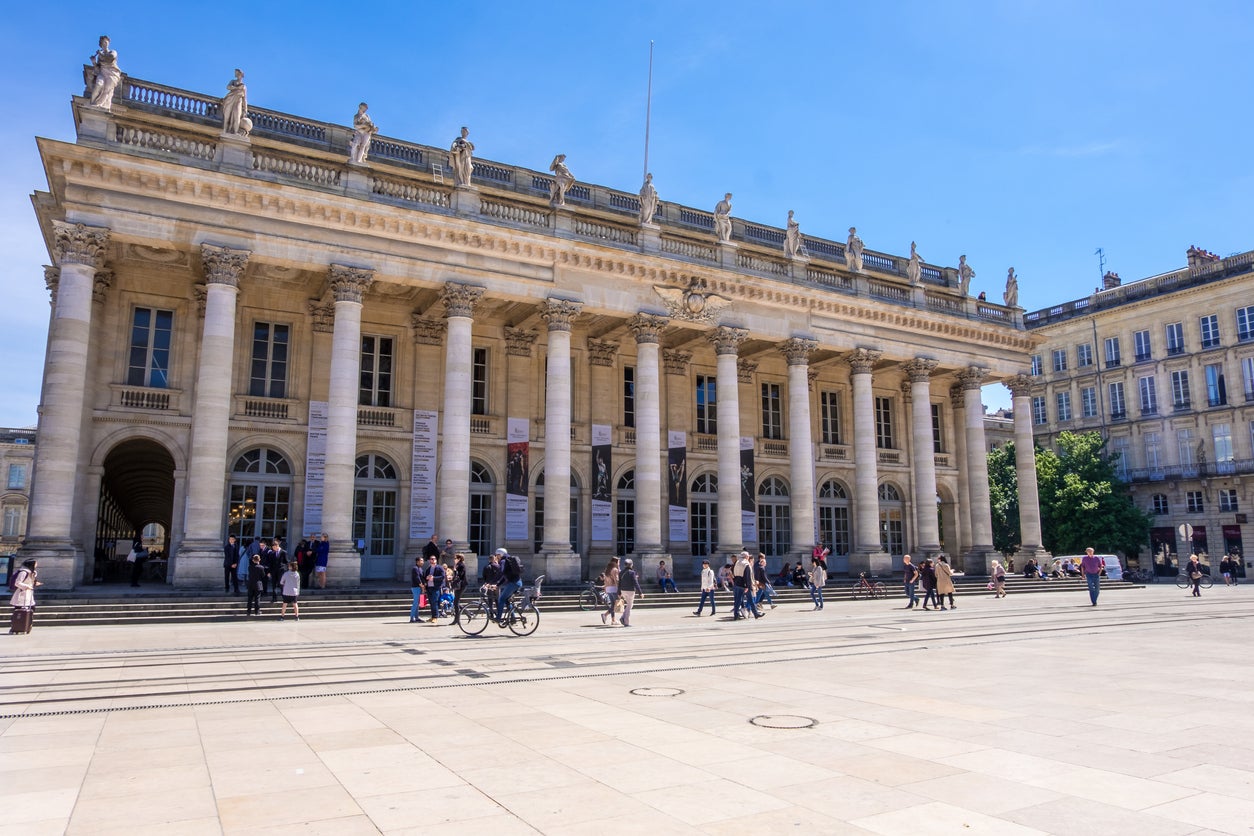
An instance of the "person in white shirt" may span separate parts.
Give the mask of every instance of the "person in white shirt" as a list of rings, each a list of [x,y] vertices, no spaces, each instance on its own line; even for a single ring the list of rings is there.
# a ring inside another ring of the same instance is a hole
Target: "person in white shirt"
[[[814,603],[814,610],[820,610],[824,607],[823,588],[827,581],[827,575],[824,563],[820,560],[812,560],[812,565],[809,577],[811,598]]]
[[[299,621],[299,610],[298,599],[300,588],[300,576],[298,563],[292,562],[287,563],[287,570],[278,581],[282,597],[282,606],[279,620],[283,620],[289,603],[293,606],[295,620]]]
[[[694,612],[694,615],[701,617],[707,598],[707,596],[710,604],[712,617],[716,612],[716,607],[714,594],[715,590],[715,576],[708,559],[702,561],[701,580],[701,595],[698,610]]]

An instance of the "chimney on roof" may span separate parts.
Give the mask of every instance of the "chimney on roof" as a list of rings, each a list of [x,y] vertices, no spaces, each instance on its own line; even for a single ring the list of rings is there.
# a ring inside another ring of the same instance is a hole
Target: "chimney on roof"
[[[1108,290],[1119,287],[1121,284],[1121,278],[1116,272],[1108,271],[1103,275],[1103,290]]]
[[[1214,253],[1191,245],[1187,252],[1187,263],[1190,268],[1199,267],[1205,264],[1219,261],[1220,257]]]

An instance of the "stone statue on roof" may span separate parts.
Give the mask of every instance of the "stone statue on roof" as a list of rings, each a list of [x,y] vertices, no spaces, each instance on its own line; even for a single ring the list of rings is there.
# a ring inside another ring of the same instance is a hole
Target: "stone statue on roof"
[[[959,279],[959,288],[960,292],[964,297],[969,295],[969,289],[971,281],[975,274],[966,262],[966,254],[959,256],[959,262],[957,270]]]
[[[566,154],[559,154],[554,157],[549,169],[555,175],[550,191],[550,204],[555,207],[565,206],[565,198],[569,189],[575,182],[575,178],[565,164]]]
[[[1005,290],[1003,296],[1005,305],[1009,307],[1018,307],[1018,281],[1012,266],[1008,271]]]
[[[863,268],[863,253],[864,247],[862,239],[857,235],[856,227],[850,227],[845,249],[845,258],[847,267],[855,272],[862,272]]]
[[[122,74],[117,63],[117,51],[110,49],[110,40],[108,36],[101,35],[98,44],[99,48],[91,57],[91,77],[88,81],[87,93],[90,105],[104,110],[111,110],[112,99],[115,91],[122,78]]]
[[[714,210],[714,229],[719,242],[729,242],[732,236],[731,205],[732,193],[725,193],[724,199],[717,204]]]
[[[449,164],[452,170],[455,186],[470,186],[473,172],[473,153],[476,147],[468,138],[469,129],[463,126],[460,131],[460,135],[453,140],[449,153]]]
[[[364,165],[374,136],[379,132],[377,127],[367,112],[369,104],[361,102],[353,119],[353,133],[349,147],[350,162],[359,165]]]
[[[653,177],[652,173],[648,173],[639,193],[640,203],[639,223],[644,224],[652,224],[659,205],[658,193],[653,184]]]
[[[226,94],[222,100],[221,107],[224,134],[247,137],[252,130],[252,123],[248,116],[247,90],[244,80],[244,74],[242,70],[237,68],[234,72],[234,78],[228,82]]]
[[[910,247],[910,255],[906,270],[907,278],[911,286],[917,286],[921,284],[922,278],[922,260],[916,249],[916,243],[912,241]]]
[[[794,219],[794,210],[789,210],[783,247],[785,256],[792,260],[807,255],[799,228],[799,223]]]

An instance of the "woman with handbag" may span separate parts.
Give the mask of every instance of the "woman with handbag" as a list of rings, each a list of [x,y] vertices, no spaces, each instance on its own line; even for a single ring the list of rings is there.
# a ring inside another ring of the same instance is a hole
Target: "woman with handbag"
[[[1200,597],[1200,582],[1202,578],[1202,569],[1200,560],[1196,554],[1191,554],[1188,562],[1185,571],[1192,585],[1192,596],[1196,597]]]

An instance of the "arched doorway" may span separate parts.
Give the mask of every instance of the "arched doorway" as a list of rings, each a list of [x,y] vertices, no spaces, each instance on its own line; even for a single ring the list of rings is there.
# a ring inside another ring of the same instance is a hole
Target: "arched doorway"
[[[468,542],[470,550],[478,556],[490,555],[493,550],[492,544],[494,519],[494,484],[492,476],[487,467],[477,461],[471,461],[470,468],[469,503],[469,521]]]
[[[634,479],[634,470],[628,470],[619,479],[616,485],[615,510],[615,554],[621,556],[633,554],[635,550],[635,509],[636,505]]]
[[[145,570],[147,578],[164,581],[166,574],[165,556],[169,551],[169,533],[172,528],[175,461],[165,447],[151,439],[131,439],[118,444],[105,456],[98,506],[93,565],[93,578],[100,581],[129,580],[131,567],[125,561],[131,542],[141,536],[146,528],[162,534],[155,553]]]
[[[831,573],[848,573],[848,556],[851,549],[850,522],[850,506],[847,488],[836,479],[828,479],[820,487],[818,497],[819,538],[831,551],[828,561],[828,569]]]
[[[905,539],[903,517],[904,506],[899,490],[889,482],[878,487],[880,533],[882,549],[897,561],[903,556]]]
[[[292,471],[288,460],[279,451],[265,447],[256,447],[240,455],[233,464],[229,492],[228,515],[228,533],[236,535],[238,542],[242,544],[261,539],[281,538],[286,546],[287,542],[292,484]]]
[[[769,558],[781,558],[787,555],[791,547],[791,523],[789,491],[788,485],[782,478],[773,476],[763,479],[758,486],[757,495],[758,549]]]
[[[689,536],[692,556],[700,557],[715,555],[717,547],[718,517],[718,482],[717,475],[713,473],[703,473],[696,476],[690,484],[689,498],[690,506],[690,527]]]
[[[395,577],[398,571],[396,556],[397,530],[397,502],[399,483],[395,466],[381,455],[371,453],[358,456],[355,465],[353,539],[360,550],[363,546],[360,575],[362,579],[382,579]]]

